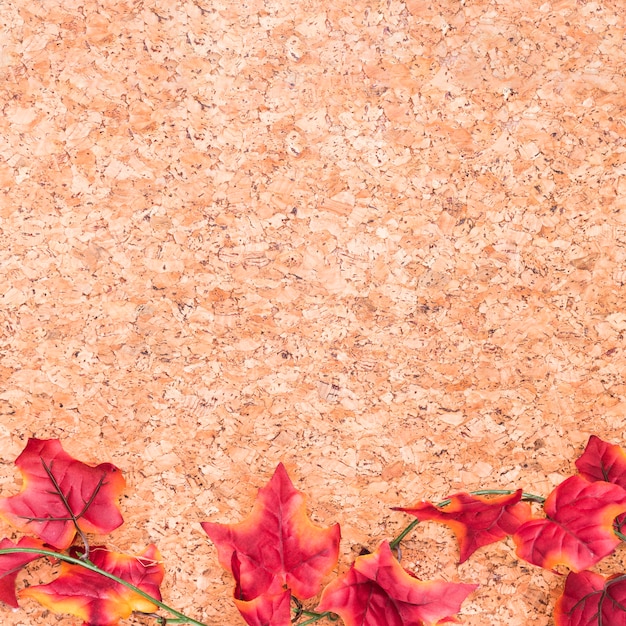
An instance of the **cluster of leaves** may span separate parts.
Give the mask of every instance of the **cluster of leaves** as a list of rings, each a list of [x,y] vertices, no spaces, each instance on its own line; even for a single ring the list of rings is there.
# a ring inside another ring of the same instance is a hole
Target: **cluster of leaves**
[[[556,626],[626,626],[626,572],[606,578],[588,569],[613,552],[623,539],[622,527],[626,522],[626,452],[592,435],[576,465],[579,472],[557,486],[547,498],[518,491],[492,490],[456,494],[437,504],[423,502],[395,509],[416,517],[399,536],[356,558],[350,568],[323,586],[338,563],[340,532],[338,524],[323,529],[313,524],[307,516],[305,496],[295,488],[281,463],[266,486],[260,489],[250,516],[236,524],[202,523],[202,527],[217,548],[218,561],[235,578],[234,602],[249,626],[304,626],[324,619],[344,621],[345,626],[427,626],[455,620],[465,598],[478,586],[473,584],[421,580],[401,565],[395,550],[419,521],[433,520],[449,525],[459,541],[461,563],[481,547],[511,536],[519,558],[552,571],[564,567],[570,570],[555,608]],[[159,588],[165,573],[157,548],[151,544],[139,557],[119,554],[101,545],[90,545],[87,535],[109,533],[124,521],[116,504],[125,484],[120,470],[107,462],[93,467],[71,458],[57,440],[31,439],[15,462],[24,478],[20,494],[0,499],[0,515],[27,535],[15,543],[9,539],[0,540],[0,600],[17,608],[19,598],[33,598],[52,611],[72,614],[83,620],[83,626],[114,626],[135,612],[153,615],[161,624],[174,623],[204,624],[162,603]],[[40,557],[60,563],[56,577],[47,584],[29,586],[15,592],[19,570]],[[315,610],[304,610],[303,602],[317,596],[323,589]],[[535,516],[530,502],[543,504],[543,515]],[[161,608],[169,617],[156,614]]]
[[[161,599],[159,588],[165,573],[157,548],[152,544],[139,556],[133,557],[108,550],[105,546],[89,544],[86,534],[107,534],[121,525],[123,520],[116,503],[126,484],[120,470],[108,462],[92,467],[74,459],[64,451],[58,439],[42,440],[31,438],[15,462],[23,477],[22,491],[18,495],[0,499],[0,515],[18,529],[36,536],[21,538],[16,544],[6,537],[0,541],[0,600],[13,607],[19,606],[14,584],[19,572],[26,564],[43,557],[61,560],[59,575],[48,584],[30,586],[20,590],[19,596],[33,598],[52,611],[75,615],[91,626],[112,626],[135,611],[149,612],[156,610]],[[72,546],[77,534],[83,546]]]

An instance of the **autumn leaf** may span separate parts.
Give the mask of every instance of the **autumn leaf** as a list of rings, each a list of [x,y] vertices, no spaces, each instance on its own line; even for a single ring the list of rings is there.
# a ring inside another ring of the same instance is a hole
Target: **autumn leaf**
[[[240,613],[249,626],[291,626],[291,591],[287,589],[277,594],[263,593],[252,599],[248,600],[238,599],[243,597],[240,585],[240,564],[237,552],[233,552],[231,565],[236,584],[234,596],[234,602]]]
[[[588,480],[592,481],[607,481],[626,488],[626,452],[616,445],[604,441],[593,434],[589,439],[584,452],[575,463],[580,474]],[[626,515],[621,515],[615,521],[616,527],[621,531],[626,522]]]
[[[450,496],[447,505],[439,507],[427,502],[421,502],[412,507],[406,508],[394,507],[394,509],[414,515],[420,521],[433,520],[442,522],[452,529],[459,543],[460,549],[460,563],[466,561],[472,553],[481,547],[500,540],[516,531],[521,524],[531,519],[532,513],[529,504],[520,501],[523,493],[521,489],[513,494],[490,498],[462,493]]]
[[[18,603],[15,591],[15,585],[17,576],[20,570],[28,563],[41,557],[42,556],[34,553],[10,553],[10,554],[0,554],[0,600],[13,607],[18,607]],[[23,537],[16,544],[7,538],[0,540],[0,549],[21,548],[44,548],[43,542],[33,538],[27,537]]]
[[[43,440],[31,438],[15,462],[23,477],[22,492],[17,495],[0,499],[0,515],[19,530],[36,535],[44,541],[57,549],[65,549],[70,546],[77,532],[76,525],[85,533],[107,534],[122,524],[123,520],[115,503],[126,484],[120,470],[110,463],[105,463],[92,467],[74,459],[64,451],[58,439]]]
[[[273,595],[267,594],[262,594],[252,600],[246,601],[235,599],[235,604],[244,619],[249,626],[290,626],[291,622],[291,594],[289,590],[286,590],[281,593]]]
[[[157,606],[121,584],[79,565],[61,562],[59,577],[47,584],[28,587],[19,592],[18,596],[32,598],[53,612],[71,614],[84,620],[83,626],[116,626],[120,620],[129,617],[133,611],[153,612]],[[103,546],[93,546],[90,551],[91,562],[101,569],[127,581],[156,599],[161,600],[159,588],[164,576],[164,570],[159,552],[154,545],[150,545],[139,557],[111,552]]]
[[[564,565],[575,571],[580,571],[593,565],[612,552],[619,545],[619,540],[612,530],[615,517],[626,511],[626,490],[615,484],[603,482],[591,482],[578,475],[567,479],[554,489],[543,505],[547,518],[530,520],[521,525],[513,536],[517,549],[517,555],[524,560],[547,569],[552,569],[559,564]]]
[[[388,542],[383,542],[374,553],[358,557],[347,573],[335,579],[323,590],[320,602],[315,611],[323,612],[330,611],[339,615],[347,626],[426,626],[448,621],[458,612],[463,601],[478,585],[437,581],[422,582],[401,566],[392,553]]]
[[[554,616],[556,626],[626,626],[626,574],[621,574],[606,578],[598,574],[586,570],[579,573],[570,572],[567,577],[563,594],[558,599],[555,607]]]
[[[338,559],[340,530],[337,524],[329,528],[318,528],[307,518],[305,496],[294,488],[285,468],[281,462],[268,484],[259,491],[251,513],[247,519],[237,524],[202,523],[202,527],[216,546],[220,564],[235,576],[240,600],[249,601],[263,594],[270,596],[280,594],[287,588],[298,598],[307,599],[317,594],[323,578],[333,569]],[[233,571],[233,558],[236,554],[237,571]]]
[[[577,468],[580,474],[589,481],[604,481],[617,484],[626,489],[626,452],[617,445],[608,443],[593,434],[589,439],[584,452],[575,462]]]

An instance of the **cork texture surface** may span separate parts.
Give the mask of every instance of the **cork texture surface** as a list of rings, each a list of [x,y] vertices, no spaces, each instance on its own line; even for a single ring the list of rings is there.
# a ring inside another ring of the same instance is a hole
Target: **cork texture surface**
[[[126,523],[106,540],[129,554],[157,543],[165,562],[164,600],[209,625],[242,623],[231,601],[232,585],[199,521],[239,522],[280,460],[308,499],[310,514],[319,525],[342,524],[341,572],[361,549],[395,536],[411,519],[389,508],[479,488],[521,488],[544,496],[574,470],[573,463],[592,432],[613,443],[625,444],[626,122],[626,23],[623,2],[443,0],[146,0],[5,0],[0,5],[0,495],[16,494],[21,482],[12,463],[30,436],[61,439],[67,452],[89,463],[110,461],[122,469],[129,484],[121,506]],[[517,561],[511,541],[489,546],[457,568],[458,549],[450,532],[431,523],[420,525],[406,542],[403,563],[420,577],[480,583],[459,616],[467,626],[548,625],[563,578]],[[25,601],[20,611],[0,610],[7,626],[80,623]],[[153,618],[132,617],[130,624],[154,624]]]

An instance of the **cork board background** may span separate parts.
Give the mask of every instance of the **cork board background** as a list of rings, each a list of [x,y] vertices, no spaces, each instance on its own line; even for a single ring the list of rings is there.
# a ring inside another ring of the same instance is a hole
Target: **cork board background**
[[[230,601],[232,587],[198,521],[240,521],[280,460],[285,463],[297,487],[307,493],[312,517],[320,524],[342,523],[342,571],[360,550],[396,535],[410,519],[388,508],[482,487],[523,489],[545,495],[568,474],[591,432],[623,446],[626,409],[624,374],[626,211],[625,17],[622,2],[375,0],[127,0],[5,0],[0,6],[0,492],[6,496],[20,489],[13,463],[29,436],[61,438],[68,452],[88,462],[112,461],[124,471],[129,486],[121,507],[127,524],[106,540],[121,551],[137,552],[154,541],[167,561],[164,600],[211,625],[242,623]],[[464,625],[546,625],[563,579],[517,562],[510,541],[483,549],[459,569],[453,535],[434,524],[422,524],[405,544],[403,564],[421,576],[481,583],[462,609]],[[16,613],[2,608],[2,623],[17,626],[78,622],[27,603]]]

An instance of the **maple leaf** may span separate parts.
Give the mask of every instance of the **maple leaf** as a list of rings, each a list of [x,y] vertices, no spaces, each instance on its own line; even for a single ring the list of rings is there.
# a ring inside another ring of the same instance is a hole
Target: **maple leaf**
[[[80,565],[62,562],[59,576],[53,581],[47,584],[28,587],[19,592],[18,596],[33,598],[45,607],[57,613],[65,613],[74,615],[84,620],[83,626],[116,626],[120,620],[129,617],[133,611],[152,612],[157,609],[156,605],[119,583],[103,576]],[[159,588],[164,576],[164,568],[160,561],[161,557],[156,547],[152,544],[138,557],[108,551],[104,546],[93,546],[90,551],[91,562],[101,569],[127,581],[156,599],[161,600]]]
[[[247,601],[239,600],[235,599],[235,604],[244,619],[249,626],[290,626],[291,622],[291,594],[289,590],[282,591],[282,593],[273,595],[267,594],[262,594],[251,600]]]
[[[589,439],[585,450],[581,456],[576,460],[575,464],[580,474],[589,481],[604,481],[617,484],[626,489],[626,452],[617,445],[606,442],[593,434]]]
[[[83,532],[107,534],[124,522],[115,502],[126,484],[120,470],[108,462],[92,467],[74,459],[64,451],[58,439],[43,440],[30,438],[25,448],[15,462],[23,477],[22,492],[17,495],[0,499],[0,515],[19,530],[37,535],[45,542],[60,550],[70,547],[78,528]]]
[[[556,626],[626,626],[626,574],[620,574],[607,578],[586,570],[579,573],[570,572],[567,577],[563,594],[558,599],[555,607],[554,616]]]
[[[519,527],[513,538],[517,548],[516,552],[519,557],[531,563],[550,570],[560,564],[565,565],[574,571],[580,571],[593,565],[612,552],[619,545],[619,540],[612,530],[615,517],[626,511],[626,490],[615,484],[603,482],[591,482],[578,475],[569,478],[555,488],[545,501],[544,508],[547,518],[530,520]]]
[[[18,603],[15,591],[15,584],[18,573],[28,563],[43,556],[33,553],[11,553],[0,555],[0,600],[13,607],[18,607]],[[6,538],[0,541],[0,549],[19,548],[44,548],[44,543],[34,538],[24,537],[19,540],[17,544]]]
[[[417,626],[437,624],[448,621],[458,612],[463,601],[479,585],[460,583],[450,583],[442,581],[421,581],[404,569],[393,555],[389,543],[385,541],[373,553],[357,557],[348,572],[332,581],[324,589],[316,611],[337,613],[347,626]]]
[[[409,508],[394,507],[394,509],[414,515],[420,521],[433,520],[442,522],[452,529],[459,543],[460,549],[460,563],[466,561],[472,553],[481,547],[500,540],[516,531],[521,524],[531,519],[532,514],[530,506],[525,502],[521,502],[522,490],[520,489],[513,494],[490,498],[463,493],[453,495],[448,498],[449,503],[440,508],[428,502],[421,502]]]
[[[294,487],[282,462],[266,486],[260,489],[251,513],[244,521],[235,524],[201,523],[202,527],[216,546],[220,564],[234,575],[237,585],[238,600],[250,601],[265,593],[268,597],[282,593],[286,587],[298,598],[307,599],[317,594],[323,578],[333,569],[338,559],[340,527],[336,524],[328,528],[317,527],[306,517],[306,497]],[[233,560],[238,565],[233,569]]]
[[[277,594],[263,593],[250,600],[242,600],[243,595],[240,585],[240,563],[236,552],[232,553],[232,572],[236,582],[234,597],[234,602],[240,613],[249,626],[291,626],[291,593],[289,589]]]
[[[616,445],[604,441],[593,434],[589,439],[584,452],[575,463],[580,475],[591,481],[605,481],[617,484],[626,489],[626,452]],[[617,529],[621,531],[622,527],[626,524],[626,514],[618,517],[615,522]]]

